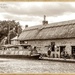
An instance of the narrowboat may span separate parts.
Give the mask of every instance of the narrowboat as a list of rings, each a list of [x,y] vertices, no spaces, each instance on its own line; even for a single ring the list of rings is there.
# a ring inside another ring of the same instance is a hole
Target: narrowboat
[[[31,45],[19,44],[17,45],[3,45],[1,50],[0,51],[0,57],[3,58],[26,58],[35,59],[39,59],[40,55],[41,54],[37,52],[36,47],[34,47],[34,50]]]

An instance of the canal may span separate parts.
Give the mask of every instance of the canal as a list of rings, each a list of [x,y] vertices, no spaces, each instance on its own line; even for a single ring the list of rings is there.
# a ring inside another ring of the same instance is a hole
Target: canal
[[[22,59],[12,59],[0,58],[0,73],[75,73],[75,63],[69,63],[61,62],[57,62],[42,60],[36,60]]]

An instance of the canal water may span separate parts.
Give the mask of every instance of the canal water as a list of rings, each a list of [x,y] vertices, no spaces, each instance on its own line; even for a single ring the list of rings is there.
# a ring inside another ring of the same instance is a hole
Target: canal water
[[[36,60],[22,59],[12,59],[0,58],[0,73],[75,73],[75,63],[69,63],[61,62],[57,62],[42,60]]]

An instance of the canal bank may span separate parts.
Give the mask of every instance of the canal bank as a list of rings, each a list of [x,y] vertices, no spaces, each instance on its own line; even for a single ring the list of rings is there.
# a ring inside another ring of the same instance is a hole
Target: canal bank
[[[50,61],[61,62],[74,63],[75,63],[75,59],[71,59],[61,58],[53,58],[43,57],[39,59],[41,60],[45,60]]]

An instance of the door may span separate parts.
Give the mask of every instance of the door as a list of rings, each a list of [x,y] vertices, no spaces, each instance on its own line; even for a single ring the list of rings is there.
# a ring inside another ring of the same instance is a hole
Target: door
[[[51,51],[55,51],[55,42],[51,42]]]
[[[74,56],[75,58],[75,46],[71,46],[71,50],[72,56]]]
[[[55,42],[51,42],[51,47],[52,57],[55,58]]]
[[[65,46],[60,46],[60,56],[62,59],[65,55]]]

